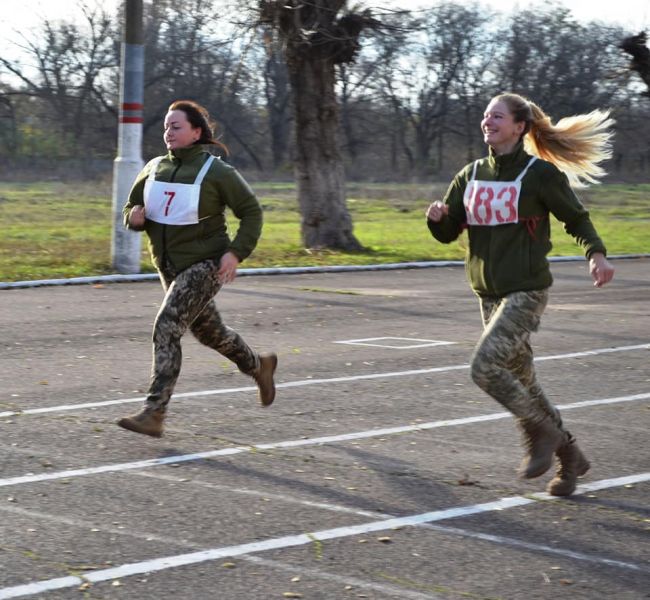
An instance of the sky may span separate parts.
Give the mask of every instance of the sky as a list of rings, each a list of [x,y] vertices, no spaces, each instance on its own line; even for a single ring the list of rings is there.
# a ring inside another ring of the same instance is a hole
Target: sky
[[[644,29],[650,29],[650,0],[555,0],[560,4],[570,9],[577,20],[598,20],[627,27],[635,34]],[[483,4],[505,13],[509,13],[517,9],[525,9],[541,2],[533,0],[478,0],[479,4]],[[364,4],[372,5],[393,6],[397,5],[410,9],[429,6],[436,3],[423,0],[403,0],[399,2],[376,0],[366,0]]]
[[[559,0],[559,3],[569,8],[578,20],[587,19],[595,19],[627,26],[634,30],[650,27],[650,0]],[[40,16],[46,16],[50,18],[67,17],[75,13],[75,8],[80,4],[79,0],[20,0],[17,4],[12,0],[0,0],[0,7],[2,7],[2,20],[6,26],[2,29],[28,26],[37,24]],[[424,0],[361,0],[362,5],[406,8],[410,9],[429,6],[436,3]],[[508,13],[515,7],[525,8],[536,2],[532,0],[482,0],[481,4],[486,4]],[[104,0],[100,2],[110,11],[125,0]],[[94,0],[86,0],[91,5]]]
[[[68,19],[74,16],[82,0],[21,0],[17,3],[13,0],[0,0],[3,28],[3,34],[0,38],[0,52],[4,56],[12,56],[16,50],[12,43],[20,39],[16,31],[36,29],[43,18],[54,19],[61,18]],[[630,33],[637,33],[643,30],[650,31],[650,0],[555,0],[570,9],[577,20],[598,20],[608,23],[620,25],[628,29]],[[415,9],[430,6],[437,2],[422,0],[360,0],[360,4],[366,6]],[[518,9],[526,9],[540,0],[479,0],[480,3],[506,13]],[[101,0],[101,4],[111,13],[125,0]],[[89,6],[100,0],[84,0]]]

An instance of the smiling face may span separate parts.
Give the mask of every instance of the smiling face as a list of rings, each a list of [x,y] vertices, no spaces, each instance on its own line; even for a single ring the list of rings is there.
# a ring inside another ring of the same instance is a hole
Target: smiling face
[[[173,110],[166,114],[164,122],[164,139],[167,149],[170,150],[187,147],[198,141],[201,136],[201,127],[194,128],[188,120],[186,113],[182,110]]]
[[[525,121],[515,122],[514,118],[507,105],[504,101],[495,99],[491,101],[485,111],[483,120],[481,122],[481,129],[483,133],[484,142],[493,148],[497,154],[506,154],[512,151],[520,139],[526,125]]]

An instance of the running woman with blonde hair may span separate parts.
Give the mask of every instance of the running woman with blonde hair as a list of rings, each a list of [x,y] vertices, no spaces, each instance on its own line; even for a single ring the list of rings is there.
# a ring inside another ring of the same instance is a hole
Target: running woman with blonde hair
[[[536,379],[529,337],[538,327],[547,302],[552,279],[547,256],[552,247],[550,239],[550,214],[565,224],[564,228],[584,250],[595,286],[600,287],[612,279],[615,270],[606,258],[606,249],[591,221],[588,213],[571,188],[583,187],[605,174],[599,163],[610,157],[611,120],[606,110],[562,119],[556,124],[534,103],[516,94],[506,93],[495,96],[487,106],[480,125],[489,155],[468,165],[456,175],[443,201],[434,201],[426,211],[428,229],[439,242],[448,243],[456,240],[464,229],[468,230],[466,270],[470,285],[479,298],[484,330],[472,356],[471,375],[474,382],[513,414],[522,433],[526,452],[520,471],[523,478],[539,477],[549,470],[556,455],[559,469],[546,488],[551,495],[568,496],[575,491],[577,477],[585,474],[590,466],[573,437],[564,427],[559,412],[547,398]]]

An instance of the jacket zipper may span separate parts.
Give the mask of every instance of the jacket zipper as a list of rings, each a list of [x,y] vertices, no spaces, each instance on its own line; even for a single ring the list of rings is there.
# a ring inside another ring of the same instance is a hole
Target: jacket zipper
[[[171,261],[169,261],[167,254],[166,241],[167,225],[163,223],[162,236],[162,248],[163,246],[162,260],[163,264],[170,263],[171,265]],[[170,183],[173,183],[175,181],[175,177],[177,173],[181,166],[182,162],[179,158],[179,164],[175,168],[170,178]]]

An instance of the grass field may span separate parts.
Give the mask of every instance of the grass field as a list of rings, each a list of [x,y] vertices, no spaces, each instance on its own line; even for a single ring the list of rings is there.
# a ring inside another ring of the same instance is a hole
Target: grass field
[[[432,199],[442,197],[447,184],[430,186],[414,184],[348,184],[348,201],[355,228],[355,235],[367,250],[357,253],[306,250],[301,246],[299,217],[294,185],[289,183],[258,183],[253,186],[265,210],[265,226],[263,235],[255,252],[242,266],[251,267],[297,266],[383,263],[459,259],[464,255],[464,239],[449,245],[439,244],[431,237],[425,224],[424,211]],[[110,273],[111,183],[79,183],[43,182],[26,184],[0,183],[0,280],[4,282],[106,274]],[[608,249],[609,254],[650,253],[650,184],[608,184],[590,188],[579,193]],[[561,223],[553,222],[553,255],[579,255],[582,251],[563,230]],[[153,271],[143,243],[142,272]]]

